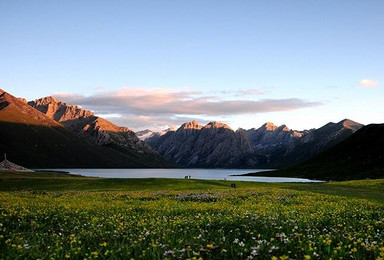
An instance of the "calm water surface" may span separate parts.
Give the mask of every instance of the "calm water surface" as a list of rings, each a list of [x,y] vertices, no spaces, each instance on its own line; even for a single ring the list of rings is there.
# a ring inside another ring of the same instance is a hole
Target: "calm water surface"
[[[253,172],[267,171],[265,169],[261,170],[262,169],[53,169],[57,171],[65,171],[74,174],[93,177],[112,178],[183,178],[190,175],[192,179],[219,180],[232,180],[245,181],[268,182],[313,182],[313,180],[297,178],[267,177],[231,176]]]

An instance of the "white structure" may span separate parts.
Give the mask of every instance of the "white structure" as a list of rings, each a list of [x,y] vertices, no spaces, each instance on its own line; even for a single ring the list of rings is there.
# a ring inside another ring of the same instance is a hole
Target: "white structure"
[[[33,170],[28,169],[21,166],[15,164],[7,160],[6,155],[5,153],[4,155],[4,159],[0,164],[0,171],[6,171],[27,172],[33,172]]]

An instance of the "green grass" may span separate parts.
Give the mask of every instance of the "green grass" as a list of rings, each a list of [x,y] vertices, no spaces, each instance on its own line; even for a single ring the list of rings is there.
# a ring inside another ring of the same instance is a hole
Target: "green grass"
[[[167,190],[175,190],[179,191],[186,190],[199,190],[228,189],[233,181],[209,180],[161,179],[157,178],[137,179],[124,179],[83,177],[74,175],[51,172],[27,173],[0,173],[0,191],[33,190],[61,191],[70,190],[105,191],[139,191],[144,190],[148,191]],[[238,189],[246,189],[258,187],[271,187],[294,190],[350,197],[369,200],[384,203],[384,179],[378,179],[374,180],[362,180],[342,182],[302,183],[274,183],[242,182],[236,181]]]
[[[364,199],[377,202],[384,204],[384,179],[378,179],[374,180],[362,180],[339,182],[310,183],[290,183],[280,185],[281,188],[292,189],[300,191],[306,191],[316,193],[327,194],[331,195],[344,196],[349,198],[353,198]]]
[[[8,259],[67,258],[77,259],[112,258],[159,259],[164,258],[243,259],[262,258],[295,259],[340,258],[375,259],[384,256],[384,180],[368,180],[360,181],[304,184],[290,183],[267,183],[237,182],[237,189],[230,188],[231,181],[217,181],[174,179],[112,179],[90,178],[51,173],[24,174],[0,173],[0,258]]]

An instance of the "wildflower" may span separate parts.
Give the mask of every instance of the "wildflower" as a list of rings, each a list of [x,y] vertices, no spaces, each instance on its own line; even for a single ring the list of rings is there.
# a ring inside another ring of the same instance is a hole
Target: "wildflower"
[[[214,247],[213,244],[208,244],[207,243],[206,248],[211,250],[215,248]]]
[[[309,255],[304,255],[304,259],[306,260],[310,260],[311,258],[311,256]]]
[[[175,253],[175,251],[171,250],[169,250],[165,252],[164,255],[165,256],[173,256]]]

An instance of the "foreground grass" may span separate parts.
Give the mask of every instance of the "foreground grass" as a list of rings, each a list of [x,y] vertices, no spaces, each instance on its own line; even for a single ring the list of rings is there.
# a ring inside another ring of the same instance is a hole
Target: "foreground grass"
[[[41,174],[37,177],[22,175],[15,177],[6,174],[0,176],[0,258],[10,259],[41,258],[71,258],[75,259],[112,258],[156,259],[163,258],[188,258],[233,259],[272,258],[289,259],[343,258],[374,259],[384,256],[384,205],[379,197],[383,197],[383,180],[314,184],[277,184],[238,182],[236,190],[229,187],[230,182],[162,179],[103,179]],[[355,189],[374,194],[368,198],[362,193],[349,194]],[[330,189],[335,195],[324,194]]]

